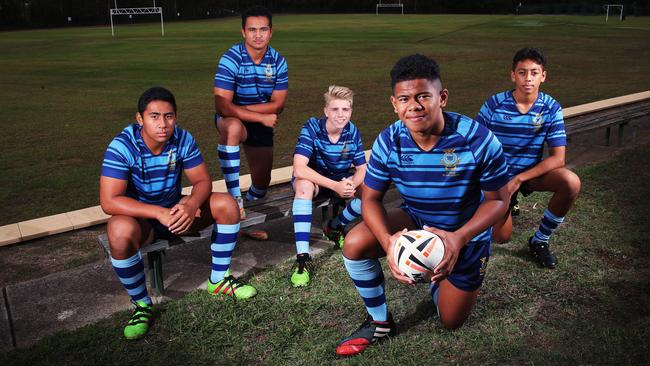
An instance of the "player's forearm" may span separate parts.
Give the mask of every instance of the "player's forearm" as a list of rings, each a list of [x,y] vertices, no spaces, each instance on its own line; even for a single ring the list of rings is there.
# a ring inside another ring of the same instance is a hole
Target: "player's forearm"
[[[243,106],[245,108],[249,110],[257,113],[268,114],[279,114],[283,111],[284,103],[271,101],[267,103],[249,105]]]
[[[223,117],[232,117],[237,118],[242,121],[253,122],[262,122],[263,113],[259,113],[251,110],[243,106],[240,106],[233,103],[220,96],[215,96],[215,107],[217,114]]]
[[[543,175],[554,169],[560,168],[565,166],[565,160],[563,156],[549,156],[543,160],[533,167],[517,175],[522,183],[538,177]]]
[[[195,182],[192,186],[192,190],[186,202],[192,205],[196,208],[201,207],[205,201],[209,198],[212,191],[212,183],[208,180],[200,180],[202,181]]]
[[[351,179],[354,184],[355,188],[362,184],[365,177],[366,168],[366,164],[362,164],[364,165],[357,166],[354,174]]]
[[[106,214],[114,216],[119,215],[142,218],[157,219],[164,214],[166,208],[151,204],[141,202],[127,196],[118,196],[103,200],[100,202],[102,209]]]
[[[482,203],[481,203],[472,217],[467,223],[454,232],[461,236],[465,244],[466,244],[473,238],[495,224],[499,219],[504,216],[508,208],[508,202],[501,199],[487,199]]]
[[[329,189],[335,192],[336,181],[328,178],[320,174],[316,171],[308,166],[304,165],[294,165],[294,177],[300,179],[305,179],[313,183],[318,185]]]

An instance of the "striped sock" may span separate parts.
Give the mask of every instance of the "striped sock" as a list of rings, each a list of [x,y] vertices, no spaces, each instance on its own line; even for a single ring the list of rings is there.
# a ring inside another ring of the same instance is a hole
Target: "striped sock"
[[[153,303],[147,292],[144,265],[140,251],[137,251],[134,255],[126,259],[116,259],[112,257],[111,258],[112,265],[120,281],[133,301],[142,301],[150,305]]]
[[[384,275],[380,264],[377,259],[350,260],[343,256],[345,266],[357,290],[364,301],[367,311],[375,321],[388,321],[388,314],[386,300],[384,290]]]
[[[212,258],[212,268],[210,278],[211,283],[216,283],[220,281],[224,278],[225,274],[229,267],[231,261],[232,253],[235,247],[238,233],[239,233],[240,223],[235,224],[215,224],[212,236],[211,252]]]
[[[239,184],[240,162],[240,148],[238,145],[234,146],[223,145],[219,144],[217,150],[222,172],[225,180],[228,193],[234,197],[241,197],[241,193]]]
[[[262,198],[266,195],[267,191],[267,189],[258,188],[252,185],[251,185],[248,191],[247,190],[246,199],[248,201],[255,201]]]
[[[309,243],[311,230],[312,216],[312,200],[297,198],[295,198],[293,202],[293,212],[294,228],[297,254],[305,253],[309,253]]]
[[[564,220],[564,217],[560,217],[556,216],[551,212],[547,208],[544,212],[544,216],[537,231],[536,231],[532,240],[535,243],[547,243],[551,235]]]
[[[354,198],[349,202],[345,208],[337,217],[332,220],[330,224],[331,228],[335,229],[341,227],[345,227],[348,223],[357,218],[361,216],[361,200],[358,198]]]

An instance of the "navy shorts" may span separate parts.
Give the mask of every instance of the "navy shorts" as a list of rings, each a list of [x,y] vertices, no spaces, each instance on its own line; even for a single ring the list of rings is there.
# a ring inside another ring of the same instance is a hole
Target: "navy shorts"
[[[273,147],[274,129],[266,126],[260,123],[242,121],[243,124],[247,132],[247,138],[242,144],[253,147]],[[217,123],[222,116],[215,114],[214,119]]]
[[[147,219],[147,221],[150,225],[152,228],[154,232],[154,238],[153,240],[155,241],[159,239],[168,239],[166,240],[172,239],[177,237],[176,235],[169,231],[168,227],[167,227],[161,223],[157,220],[153,219]]]
[[[526,182],[524,182],[517,191],[513,193],[510,200],[509,209],[512,210],[519,202],[517,198],[519,193],[520,193],[525,197],[526,197],[533,193],[535,191],[530,190],[527,185]]]
[[[477,241],[470,243],[461,249],[458,259],[452,271],[447,278],[454,286],[464,291],[471,292],[481,287],[486,271],[491,251],[491,241]],[[420,218],[413,213],[405,206],[400,207],[410,216],[417,228],[422,228],[425,224]],[[438,283],[434,283],[431,288],[432,294],[437,290]]]

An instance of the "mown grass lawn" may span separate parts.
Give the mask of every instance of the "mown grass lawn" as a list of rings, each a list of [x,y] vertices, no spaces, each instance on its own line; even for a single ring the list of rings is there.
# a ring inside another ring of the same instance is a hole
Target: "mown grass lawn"
[[[215,180],[221,177],[216,157],[216,132],[211,118],[214,110],[211,92],[214,73],[220,54],[241,39],[239,18],[188,22],[173,22],[166,25],[166,37],[160,37],[157,23],[117,27],[117,37],[112,38],[108,27],[65,28],[41,30],[0,32],[0,107],[3,131],[0,135],[0,225],[91,206],[98,204],[98,179],[103,154],[110,139],[133,120],[138,96],[151,85],[165,85],[177,95],[180,124],[195,134]],[[549,77],[544,88],[566,106],[647,90],[650,83],[650,18],[628,17],[625,22],[611,21],[605,24],[601,16],[525,16],[435,15],[376,16],[372,14],[329,15],[279,15],[274,18],[274,35],[272,43],[288,60],[290,79],[289,99],[277,129],[275,168],[290,165],[296,138],[301,126],[308,117],[322,113],[322,94],[330,84],[337,83],[351,87],[356,92],[353,119],[361,129],[367,149],[380,130],[396,118],[389,103],[389,69],[399,57],[417,52],[436,57],[441,62],[443,79],[450,92],[450,109],[474,116],[487,97],[510,86],[509,69],[513,52],[524,45],[544,47],[549,59]],[[248,170],[244,160],[243,173]]]
[[[647,245],[650,189],[650,171],[638,168],[650,165],[650,146],[627,151],[609,163],[578,170],[583,182],[583,191],[567,221],[553,238],[553,247],[561,262],[555,270],[542,269],[532,263],[523,244],[536,226],[548,198],[546,194],[535,194],[522,201],[522,215],[516,219],[516,234],[510,244],[494,245],[487,276],[476,309],[465,326],[453,332],[442,329],[437,319],[425,286],[412,288],[398,284],[390,277],[386,285],[389,306],[398,324],[398,336],[352,359],[339,359],[334,354],[335,345],[358,326],[364,315],[362,304],[345,272],[339,251],[327,252],[316,260],[317,274],[311,286],[304,289],[292,289],[288,282],[289,263],[257,274],[248,279],[261,291],[257,298],[244,302],[213,298],[201,290],[160,306],[161,314],[148,336],[143,340],[132,342],[123,341],[121,331],[128,314],[123,312],[94,325],[48,337],[33,347],[0,354],[1,365],[104,364],[232,365],[237,364],[305,365],[338,363],[367,365],[420,364],[648,364],[650,348],[650,266],[650,250]]]

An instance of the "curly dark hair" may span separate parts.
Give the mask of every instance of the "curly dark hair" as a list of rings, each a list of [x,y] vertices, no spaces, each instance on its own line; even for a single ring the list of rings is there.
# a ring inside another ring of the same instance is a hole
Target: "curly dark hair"
[[[438,63],[433,59],[420,54],[415,54],[403,57],[397,61],[390,72],[391,78],[391,88],[394,88],[396,84],[403,81],[419,79],[425,79],[431,81],[441,80],[440,73],[440,69]]]

